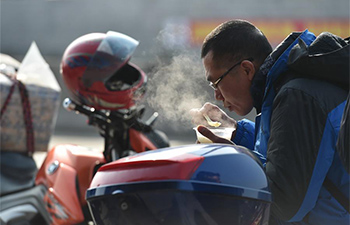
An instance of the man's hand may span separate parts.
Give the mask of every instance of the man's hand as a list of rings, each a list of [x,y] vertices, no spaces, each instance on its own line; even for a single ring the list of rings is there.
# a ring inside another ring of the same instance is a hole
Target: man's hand
[[[214,143],[220,143],[236,145],[231,141],[229,140],[218,136],[213,133],[207,128],[204,126],[201,125],[197,127],[198,132],[209,139]],[[232,135],[233,136],[235,132],[235,130]]]
[[[221,127],[231,127],[235,128],[237,123],[234,119],[230,117],[222,110],[217,106],[213,104],[206,102],[200,109],[196,108],[197,109],[191,109],[190,113],[192,117],[192,122],[195,126],[199,125],[208,126],[208,124],[204,117],[204,114],[208,115],[208,116],[212,121],[216,121],[221,123]]]

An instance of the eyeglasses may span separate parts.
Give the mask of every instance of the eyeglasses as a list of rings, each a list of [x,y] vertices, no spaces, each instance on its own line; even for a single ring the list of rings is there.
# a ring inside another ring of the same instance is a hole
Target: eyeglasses
[[[215,90],[217,90],[218,85],[223,78],[230,73],[230,71],[234,69],[235,67],[239,65],[245,60],[251,61],[251,62],[255,59],[251,58],[247,58],[249,59],[245,59],[235,64],[230,68],[222,75],[215,81],[214,82],[210,82],[209,85]]]

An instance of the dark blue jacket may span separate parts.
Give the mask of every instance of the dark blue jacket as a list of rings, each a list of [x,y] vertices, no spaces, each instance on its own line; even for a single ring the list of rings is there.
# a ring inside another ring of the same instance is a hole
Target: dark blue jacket
[[[252,85],[252,92],[255,107],[259,113],[254,123],[245,119],[238,122],[234,143],[245,146],[255,152],[264,164],[273,196],[273,203],[271,209],[271,221],[279,221],[278,225],[285,223],[281,221],[294,222],[301,224],[344,224],[348,225],[350,220],[349,214],[346,210],[325,187],[324,183],[326,176],[348,200],[349,196],[349,175],[345,170],[335,149],[342,115],[344,109],[347,91],[327,81],[310,76],[305,76],[298,71],[293,69],[293,65],[288,64],[291,56],[290,52],[301,44],[308,46],[314,43],[313,49],[317,49],[319,42],[315,41],[316,37],[311,33],[307,31],[301,33],[293,33],[271,53],[255,76]],[[318,70],[328,72],[327,64],[323,65],[318,64],[318,68],[323,66],[327,69],[317,68]],[[335,76],[338,71],[332,71],[336,74],[321,74],[327,77]]]

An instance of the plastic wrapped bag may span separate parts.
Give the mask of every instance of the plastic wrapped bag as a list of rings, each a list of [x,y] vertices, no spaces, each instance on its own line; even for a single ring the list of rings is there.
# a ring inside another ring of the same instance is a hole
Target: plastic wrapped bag
[[[34,151],[46,151],[56,123],[60,101],[60,97],[61,89],[54,75],[49,66],[43,58],[35,42],[33,42],[16,73],[16,70],[6,69],[6,62],[1,62],[2,66],[3,70],[0,70],[0,107],[2,111],[1,118],[0,137],[1,151],[5,151],[28,152],[28,137],[33,136]],[[23,110],[23,104],[19,86],[17,80],[24,85],[28,96],[30,110]],[[28,135],[28,125],[24,118],[26,112],[29,112],[32,126],[32,134]],[[12,87],[14,89],[10,98],[8,97],[11,90]],[[1,61],[5,58],[1,57]]]

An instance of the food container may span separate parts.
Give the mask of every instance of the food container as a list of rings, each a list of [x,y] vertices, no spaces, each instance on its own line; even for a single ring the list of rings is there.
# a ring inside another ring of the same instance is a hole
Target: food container
[[[216,135],[226,139],[229,140],[231,140],[232,132],[236,129],[234,128],[207,128]],[[192,129],[194,129],[196,133],[197,139],[200,143],[212,143],[212,141],[208,139],[208,138],[204,136],[198,131],[197,127],[196,127]]]

